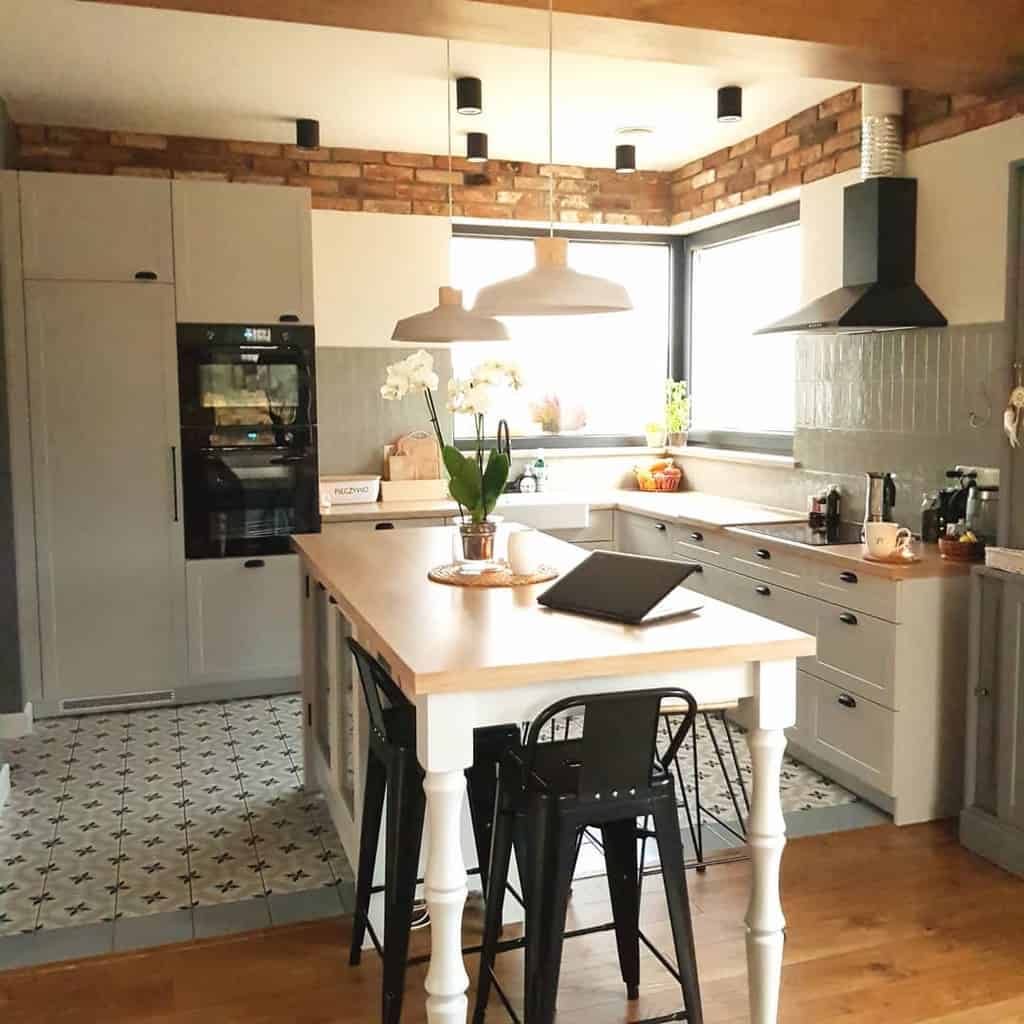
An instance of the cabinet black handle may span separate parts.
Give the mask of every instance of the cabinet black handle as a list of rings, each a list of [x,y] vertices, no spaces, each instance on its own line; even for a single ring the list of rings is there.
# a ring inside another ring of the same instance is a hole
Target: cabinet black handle
[[[770,560],[771,554],[768,550],[761,548],[755,550],[754,553],[756,557],[762,560]]]
[[[697,564],[694,568],[694,573],[703,573],[704,569],[702,565]]]
[[[375,524],[374,529],[377,530],[391,530],[395,529],[394,523],[390,522],[380,522]]]
[[[837,698],[837,702],[841,705],[847,708],[855,708],[857,704],[856,700],[851,696],[847,694],[842,694]]]
[[[300,318],[297,314],[283,314],[279,316],[279,322],[284,323],[298,323]]]
[[[665,524],[659,522],[654,524],[654,528],[659,531],[664,532],[667,528]]]
[[[327,590],[325,586],[322,582],[318,581],[317,580],[317,586],[318,590],[323,591]]]
[[[849,625],[858,625],[858,618],[852,613],[848,612],[844,612],[839,614],[839,620],[843,623]]]
[[[178,483],[176,446],[170,446],[170,455],[172,475],[173,522],[178,522],[180,517],[180,512],[178,498]]]
[[[704,538],[702,532],[695,531],[690,534],[691,539],[696,542],[702,542]]]
[[[760,585],[754,588],[755,592],[756,593],[761,596],[770,596],[771,590],[768,586]]]
[[[265,560],[261,559],[248,559],[243,564],[245,568],[250,569],[262,568],[265,567]]]
[[[143,270],[135,272],[134,277],[137,280],[154,281],[158,279],[158,276],[155,272]]]
[[[337,605],[337,601],[335,597],[331,596],[328,597],[329,604],[333,605]]]
[[[840,573],[839,578],[842,582],[852,584],[858,583],[858,578],[857,573],[846,571]]]

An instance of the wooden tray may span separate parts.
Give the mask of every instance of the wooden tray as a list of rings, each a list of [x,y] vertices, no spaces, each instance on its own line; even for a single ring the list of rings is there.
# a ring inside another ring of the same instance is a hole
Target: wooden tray
[[[463,572],[460,564],[455,563],[435,567],[428,572],[428,578],[435,582],[453,586],[476,588],[503,588],[530,585],[555,579],[560,572],[552,567],[543,565],[534,573],[527,575],[514,575],[507,566],[498,570],[471,574]]]

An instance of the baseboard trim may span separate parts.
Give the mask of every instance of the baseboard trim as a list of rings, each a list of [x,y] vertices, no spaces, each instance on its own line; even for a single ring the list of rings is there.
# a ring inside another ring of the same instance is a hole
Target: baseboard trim
[[[1024,832],[977,808],[966,808],[960,812],[959,835],[961,844],[980,856],[1013,874],[1024,877]]]
[[[34,714],[33,704],[30,702],[25,705],[23,711],[6,714],[0,714],[0,740],[16,739],[31,734],[33,730]]]
[[[174,705],[182,705],[212,701],[239,699],[299,692],[300,684],[297,677],[280,678],[255,680],[236,682],[181,685],[174,689]],[[34,713],[37,718],[57,717],[70,714],[79,714],[79,712],[63,712],[58,701],[43,701],[35,704]]]

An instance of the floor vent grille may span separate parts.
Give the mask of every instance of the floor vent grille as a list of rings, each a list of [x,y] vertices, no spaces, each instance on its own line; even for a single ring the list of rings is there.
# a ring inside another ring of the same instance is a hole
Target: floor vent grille
[[[172,704],[175,699],[175,690],[145,692],[61,700],[60,704],[61,712],[65,714],[128,710],[136,708]]]

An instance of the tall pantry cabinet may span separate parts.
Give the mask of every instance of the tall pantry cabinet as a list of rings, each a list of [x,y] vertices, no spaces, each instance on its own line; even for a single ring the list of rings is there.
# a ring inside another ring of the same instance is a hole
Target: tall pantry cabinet
[[[297,684],[300,658],[297,556],[279,555],[258,560],[204,559],[185,562],[183,531],[176,323],[313,323],[313,288],[310,196],[307,189],[94,175],[12,172],[1,181],[3,264],[20,272],[4,276],[5,308],[18,313],[19,340],[6,346],[21,357],[6,392],[20,403],[21,448],[32,452],[19,471],[21,520],[17,525],[20,638],[40,638],[23,688],[42,714],[280,689]]]
[[[26,337],[35,501],[43,700],[67,710],[104,705],[110,697],[137,694],[142,701],[175,689],[181,679],[185,644],[185,583],[177,429],[178,417],[170,182],[27,172],[20,175]]]

